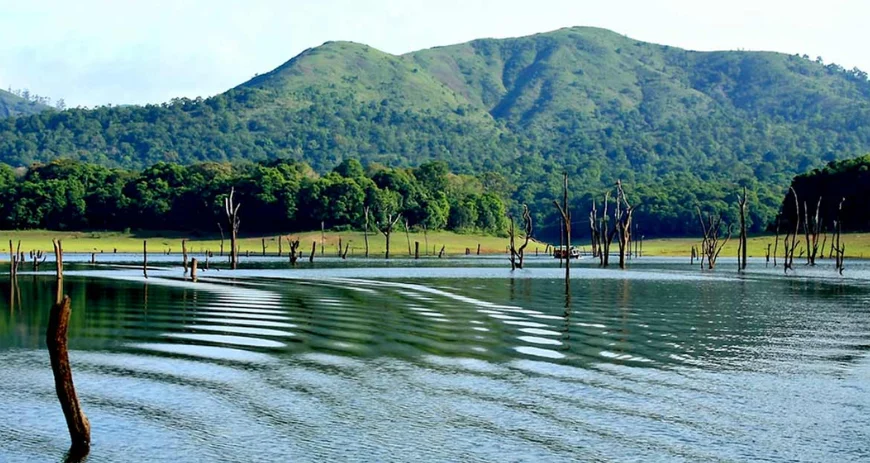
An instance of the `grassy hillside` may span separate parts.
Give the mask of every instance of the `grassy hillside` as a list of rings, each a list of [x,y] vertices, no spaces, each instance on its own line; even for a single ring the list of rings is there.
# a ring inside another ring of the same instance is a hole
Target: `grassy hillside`
[[[24,116],[34,114],[50,108],[42,104],[24,99],[6,91],[0,90],[0,118],[5,118],[13,116]]]
[[[555,223],[551,202],[559,190],[558,172],[567,171],[571,176],[576,207],[586,209],[593,198],[601,201],[604,191],[621,178],[639,203],[638,220],[670,225],[647,231],[661,235],[685,233],[683,224],[694,223],[694,204],[725,212],[739,186],[748,186],[754,196],[750,219],[756,231],[771,221],[793,176],[834,160],[855,156],[870,151],[870,84],[865,73],[779,53],[730,51],[698,52],[637,41],[604,29],[570,28],[537,35],[503,40],[488,39],[394,56],[360,44],[334,41],[306,51],[274,70],[209,99],[181,99],[162,105],[51,112],[0,121],[0,161],[18,166],[66,156],[113,166],[142,168],[158,162],[251,161],[280,158],[304,161],[322,174],[349,157],[396,166],[418,165],[433,158],[447,161],[455,172],[496,174],[500,194],[529,205],[544,230]]]

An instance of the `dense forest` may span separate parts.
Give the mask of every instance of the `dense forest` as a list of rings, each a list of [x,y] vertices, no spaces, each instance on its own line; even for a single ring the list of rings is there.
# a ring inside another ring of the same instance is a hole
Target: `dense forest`
[[[371,164],[366,170],[357,160],[345,160],[325,176],[319,176],[306,164],[293,161],[269,161],[242,167],[216,163],[203,163],[186,166],[161,162],[137,172],[68,160],[34,166],[21,176],[8,166],[0,164],[0,194],[5,199],[0,207],[0,227],[7,229],[45,228],[63,230],[97,229],[104,230],[185,230],[213,234],[218,232],[218,222],[223,222],[223,200],[234,188],[236,203],[241,204],[242,232],[282,232],[320,229],[321,223],[330,228],[365,228],[365,210],[369,210],[370,230],[401,213],[400,228],[435,230],[447,229],[462,232],[505,233],[508,221],[505,204],[499,196],[485,192],[482,183],[474,177],[451,174],[444,162],[429,162],[414,169],[394,168]]]
[[[444,161],[452,172],[476,176],[484,189],[512,206],[528,203],[543,235],[557,233],[552,201],[558,195],[561,172],[571,176],[575,211],[585,211],[621,178],[638,204],[637,220],[650,236],[694,233],[697,206],[725,212],[742,185],[754,193],[751,226],[758,231],[773,221],[792,176],[870,150],[870,84],[865,73],[805,57],[762,52],[696,52],[641,42],[601,29],[573,28],[517,39],[483,40],[396,56],[356,43],[332,42],[306,51],[281,66],[223,94],[204,99],[178,99],[161,105],[78,108],[0,120],[0,161],[19,168],[60,158],[80,160],[113,168],[151,170],[161,163],[192,164],[210,162],[239,164],[232,170],[245,171],[255,165],[304,163],[323,176],[348,159],[395,168],[412,168],[433,161]]]
[[[833,230],[833,221],[840,217],[844,231],[870,231],[870,178],[870,154],[857,158],[829,163],[826,167],[797,176],[792,183],[792,187],[797,194],[802,222],[813,217],[818,206],[820,221],[828,231]],[[782,210],[786,223],[793,223],[796,208],[793,195],[783,199]],[[842,211],[838,210],[842,202]]]

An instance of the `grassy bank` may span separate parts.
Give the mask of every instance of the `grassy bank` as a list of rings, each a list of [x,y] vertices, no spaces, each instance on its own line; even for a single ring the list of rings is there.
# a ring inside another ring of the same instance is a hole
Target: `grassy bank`
[[[11,238],[15,243],[20,239],[22,251],[38,250],[51,251],[51,239],[56,238],[62,239],[65,252],[142,252],[142,240],[148,240],[149,252],[157,253],[166,251],[181,252],[181,239],[188,238],[189,250],[194,251],[211,250],[218,253],[220,246],[220,237],[198,237],[179,234],[128,234],[117,232],[61,232],[38,230],[21,231],[0,231],[0,259],[8,258],[8,243]],[[421,254],[436,255],[443,245],[447,255],[462,255],[468,247],[474,255],[480,243],[482,254],[504,254],[508,242],[508,238],[484,235],[460,234],[449,232],[430,232],[428,236],[428,250],[426,246],[427,237],[420,233],[409,234],[412,252],[415,240],[420,242]],[[648,256],[689,256],[691,246],[700,244],[700,238],[662,238],[645,240],[643,246],[644,254]],[[325,254],[336,255],[339,239],[345,244],[350,243],[349,255],[358,256],[364,254],[365,245],[363,233],[355,231],[327,232],[325,236]],[[848,258],[870,257],[870,233],[854,233],[843,235]],[[277,253],[277,244],[275,235],[265,236],[246,236],[240,239],[241,252],[262,253],[262,239],[266,240],[266,253],[271,254]],[[773,244],[774,236],[751,236],[748,241],[749,256],[754,257],[764,257],[768,243]],[[320,231],[285,235],[300,240],[300,247],[304,254],[309,253],[313,242],[317,242],[319,256],[321,235]],[[391,238],[391,252],[395,257],[408,256],[408,239],[403,232],[395,232]],[[383,236],[369,234],[370,255],[384,254],[385,240]],[[737,251],[737,239],[731,239],[722,251],[722,256],[733,257]],[[546,244],[532,242],[527,251],[533,255],[536,247],[543,253]],[[586,239],[574,243],[588,250],[590,245]],[[617,246],[614,241],[611,250],[616,253]],[[285,254],[289,248],[285,241],[283,246]],[[229,239],[225,243],[225,250],[229,251]],[[782,252],[782,241],[780,241],[780,256]]]
[[[207,250],[217,253],[220,249],[220,237],[197,237],[178,234],[129,234],[117,232],[62,232],[38,230],[0,231],[0,260],[8,256],[10,238],[15,246],[20,239],[22,251],[38,250],[51,251],[53,239],[62,239],[65,252],[130,252],[141,253],[144,240],[148,240],[149,253],[157,253],[166,251],[181,252],[181,240],[187,237],[189,250],[197,252]],[[441,231],[431,232],[426,236],[421,233],[411,233],[406,237],[405,232],[394,232],[391,237],[391,253],[397,257],[408,256],[408,239],[413,253],[415,240],[419,242],[421,255],[437,255],[443,245],[448,255],[464,254],[467,247],[475,254],[479,243],[482,254],[504,253],[508,242],[508,238],[484,235],[462,234]],[[361,256],[365,251],[365,238],[362,232],[346,231],[342,232],[326,232],[324,241],[325,255],[336,255],[339,241],[344,245],[350,244],[348,255]],[[262,254],[262,240],[265,239],[267,254],[275,254],[278,249],[276,235],[264,236],[244,236],[239,241],[241,253]],[[317,252],[320,253],[321,231],[288,234],[284,236],[300,240],[300,248],[306,256],[310,251],[313,242],[317,242]],[[374,235],[370,233],[368,238],[370,255],[384,254],[385,249],[385,237],[380,234]],[[229,251],[230,246],[228,237],[224,243],[225,251]],[[282,247],[285,253],[290,249],[285,239]],[[533,254],[536,244],[532,243],[528,248]],[[542,253],[545,245],[538,244]]]
[[[666,238],[647,240],[643,243],[644,255],[669,256],[689,256],[691,247],[700,245],[701,239],[700,238]],[[847,257],[856,258],[870,257],[870,233],[851,233],[843,235],[842,240],[845,244]],[[773,245],[775,237],[771,235],[749,237],[747,241],[748,256],[753,257],[765,257],[767,250],[767,245],[771,244],[771,254],[773,250]],[[731,238],[722,250],[721,256],[732,257],[737,256],[738,242],[735,236]],[[778,255],[783,255],[783,236],[781,235],[779,244]],[[806,249],[803,243],[798,245],[798,250]],[[830,240],[825,247],[825,252],[827,256]],[[803,234],[799,238],[803,240]]]

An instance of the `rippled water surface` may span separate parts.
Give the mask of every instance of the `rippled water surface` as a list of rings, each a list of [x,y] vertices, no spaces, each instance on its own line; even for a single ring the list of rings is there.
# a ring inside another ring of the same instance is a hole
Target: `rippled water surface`
[[[529,268],[511,275],[502,258],[391,262],[321,261],[291,270],[283,259],[251,259],[241,271],[204,271],[199,282],[185,281],[174,257],[152,259],[156,265],[147,282],[118,255],[97,266],[71,264],[64,286],[73,301],[70,347],[77,390],[92,424],[93,448],[88,461],[744,461],[868,461],[870,453],[870,265],[850,261],[846,278],[835,277],[831,268],[801,269],[789,278],[757,261],[751,273],[739,277],[726,261],[716,273],[704,274],[680,261],[641,259],[629,271],[599,270],[590,263],[576,263],[569,292],[552,260],[532,260]],[[68,448],[68,436],[54,390],[44,337],[55,281],[45,274],[20,276],[17,287],[0,275],[0,461],[58,461]]]

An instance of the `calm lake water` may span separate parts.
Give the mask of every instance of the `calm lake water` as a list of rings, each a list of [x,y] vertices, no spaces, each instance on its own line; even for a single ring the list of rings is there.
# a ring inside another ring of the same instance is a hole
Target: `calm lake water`
[[[846,278],[836,277],[830,262],[786,276],[756,260],[747,275],[738,276],[732,262],[724,261],[716,272],[703,274],[683,260],[641,258],[627,271],[597,269],[591,261],[574,263],[569,295],[554,260],[532,259],[530,268],[510,274],[503,257],[393,262],[325,259],[290,270],[284,259],[246,259],[242,271],[204,271],[198,284],[183,280],[178,257],[148,257],[156,265],[146,282],[135,268],[137,256],[99,256],[100,266],[70,263],[64,285],[73,302],[70,345],[76,387],[92,426],[93,446],[89,461],[827,461],[868,461],[870,450],[870,264],[847,260]],[[61,461],[70,443],[55,392],[43,336],[54,295],[54,282],[47,263],[41,276],[22,274],[16,289],[0,275],[0,461]]]

